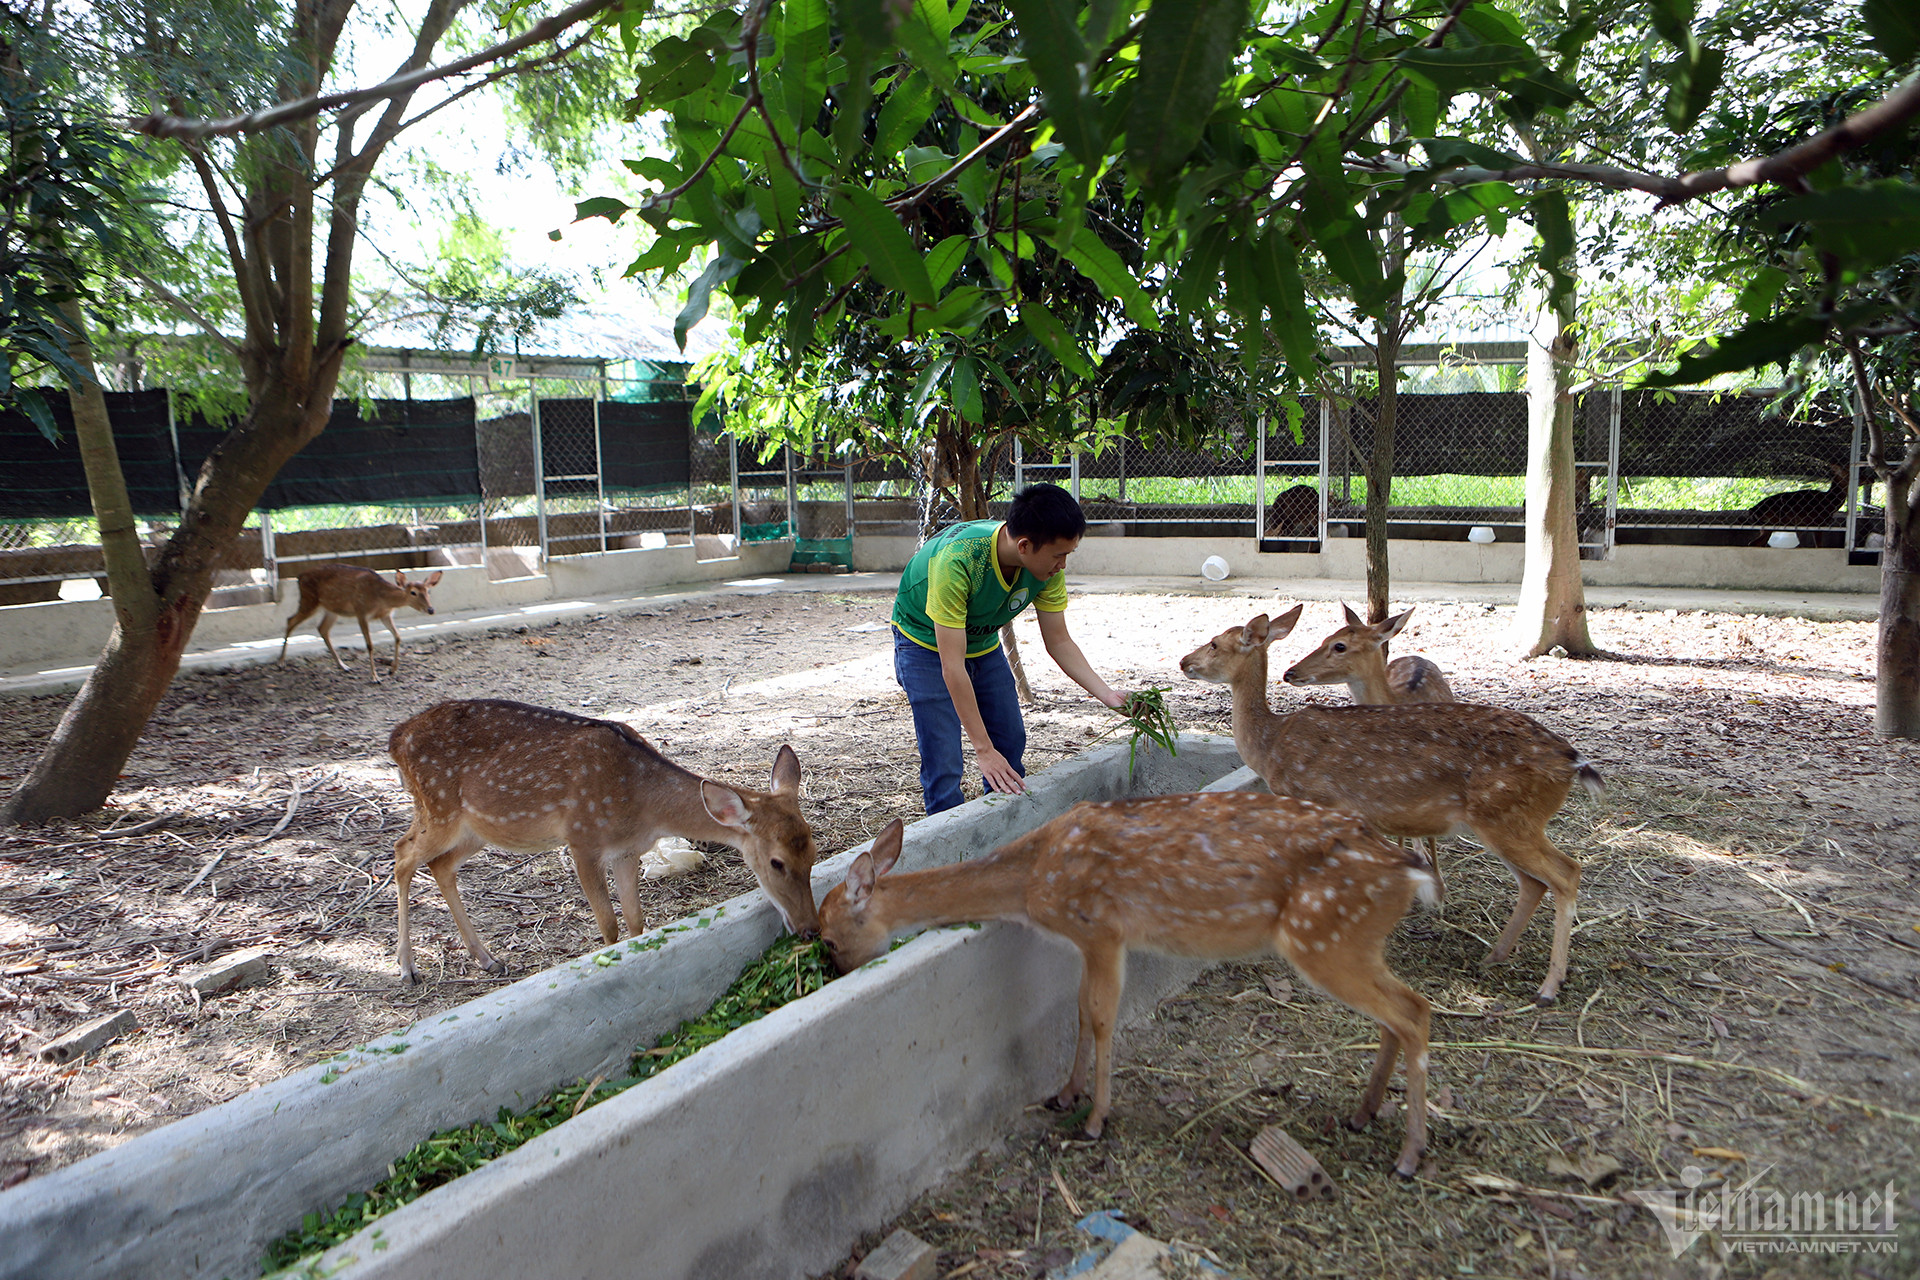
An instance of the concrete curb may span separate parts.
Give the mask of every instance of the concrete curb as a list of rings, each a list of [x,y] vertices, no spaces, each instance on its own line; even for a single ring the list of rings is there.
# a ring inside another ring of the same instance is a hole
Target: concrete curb
[[[500,1105],[519,1110],[559,1084],[623,1068],[628,1052],[701,1012],[780,931],[779,915],[755,893],[536,975],[0,1195],[0,1278],[59,1280],[65,1277],[236,1277],[255,1274],[266,1245],[312,1211],[324,1211],[382,1178],[390,1161],[436,1130],[491,1116]],[[1178,758],[1146,751],[1129,786],[1125,743],[1113,743],[1050,767],[1023,797],[988,796],[909,827],[903,865],[936,865],[978,855],[1085,799],[1195,789],[1239,764],[1229,739],[1188,734]],[[677,1067],[614,1101],[644,1110],[660,1081],[728,1073],[707,1052],[690,1072]],[[401,1211],[437,1212],[448,1200],[464,1204],[468,1178]],[[856,849],[815,868],[816,895],[839,882]],[[500,1274],[492,1226],[471,1237],[482,1249],[475,1274]],[[666,1164],[699,1164],[715,1139],[694,1129],[695,1143]],[[649,1181],[662,1178],[661,1152],[650,1133],[644,1144]],[[752,1132],[781,1146],[784,1120]],[[865,1108],[860,1094],[841,1092],[832,1106]],[[550,1134],[526,1149],[528,1161],[560,1140]],[[997,1084],[968,1106],[1000,1105]],[[1025,1091],[1030,1074],[1021,1073],[1004,1096]],[[817,1073],[827,1059],[807,1059],[803,1073]],[[624,1131],[614,1146],[626,1150],[634,1136]],[[561,1129],[598,1116],[610,1101]]]

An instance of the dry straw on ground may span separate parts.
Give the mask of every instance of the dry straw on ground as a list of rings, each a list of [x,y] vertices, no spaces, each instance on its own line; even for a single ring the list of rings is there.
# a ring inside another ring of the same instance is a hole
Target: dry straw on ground
[[[1269,963],[1223,965],[1119,1042],[1115,1113],[1106,1141],[1075,1142],[1041,1109],[893,1222],[941,1248],[943,1276],[1033,1276],[1087,1246],[1071,1220],[1108,1207],[1157,1237],[1187,1241],[1242,1276],[1699,1276],[1712,1241],[1676,1260],[1631,1191],[1677,1185],[1683,1169],[1800,1192],[1867,1192],[1895,1182],[1902,1224],[1920,1221],[1920,1041],[1919,748],[1871,738],[1870,624],[1604,610],[1592,622],[1612,660],[1512,662],[1501,645],[1502,610],[1423,604],[1395,652],[1433,656],[1463,698],[1522,709],[1572,739],[1607,775],[1606,799],[1570,801],[1552,834],[1586,866],[1570,979],[1558,1006],[1528,1007],[1548,937],[1537,921],[1509,966],[1482,974],[1475,964],[1512,901],[1501,864],[1458,840],[1446,848],[1447,910],[1409,917],[1389,958],[1435,1004],[1434,1151],[1420,1178],[1403,1185],[1387,1173],[1404,1117],[1394,1110],[1357,1135],[1335,1125],[1359,1096],[1372,1047],[1368,1024]],[[107,812],[0,838],[0,1184],[30,1177],[466,999],[496,980],[475,973],[431,885],[415,897],[421,989],[400,987],[394,970],[391,851],[408,811],[383,747],[392,723],[444,697],[501,696],[628,720],[689,767],[744,785],[762,785],[779,742],[794,743],[823,849],[839,850],[920,809],[911,726],[891,673],[884,595],[733,597],[410,648],[399,679],[376,690],[322,660],[183,677],[170,693]],[[1180,680],[1173,662],[1196,641],[1285,600],[1077,595],[1069,618],[1087,656],[1116,687],[1172,685],[1165,702],[1181,728],[1227,731],[1226,692]],[[462,881],[478,925],[519,975],[589,950],[598,938],[563,855],[487,855],[468,863]],[[1117,720],[1073,689],[1031,644],[1030,769],[1080,750]],[[1265,1179],[1245,1150],[1268,1123],[1291,1132],[1338,1182],[1333,1202],[1296,1204]],[[687,877],[643,885],[653,924],[752,887],[730,853]],[[1829,1260],[1726,1258],[1729,1274],[1912,1275],[1920,1238],[1903,1224],[1898,1255]],[[176,976],[220,950],[267,945],[275,966],[267,984],[198,1000]],[[65,699],[12,701],[0,721],[0,787],[25,773]],[[32,1051],[61,1031],[125,1006],[142,1026],[79,1066],[41,1064]],[[1311,604],[1287,660],[1335,626],[1337,606]],[[1339,695],[1274,686],[1277,708]]]

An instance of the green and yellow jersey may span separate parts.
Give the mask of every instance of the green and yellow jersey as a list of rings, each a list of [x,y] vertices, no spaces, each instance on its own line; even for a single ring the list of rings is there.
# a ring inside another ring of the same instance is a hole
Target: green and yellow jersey
[[[994,549],[1004,521],[978,521],[950,526],[934,535],[920,548],[901,575],[892,617],[894,628],[928,650],[937,650],[934,625],[966,629],[965,657],[974,658],[993,651],[1000,643],[999,629],[1031,604],[1043,612],[1064,612],[1068,602],[1063,571],[1043,581],[1021,566],[1010,581],[1002,572]]]

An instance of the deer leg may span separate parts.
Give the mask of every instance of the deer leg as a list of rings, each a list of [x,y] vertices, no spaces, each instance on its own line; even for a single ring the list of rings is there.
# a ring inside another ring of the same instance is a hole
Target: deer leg
[[[347,665],[338,653],[330,637],[331,628],[336,618],[334,614],[324,610],[317,628],[319,635],[327,649],[343,672],[349,672]]]
[[[1124,973],[1124,947],[1108,943],[1087,951],[1083,946],[1084,968],[1081,992],[1082,1040],[1090,1029],[1092,1045],[1093,1103],[1083,1130],[1089,1138],[1100,1138],[1110,1108],[1112,1051],[1112,1042]],[[1080,1077],[1081,1057],[1076,1053],[1076,1077]],[[1069,1087],[1077,1081],[1069,1079]]]
[[[393,636],[394,650],[391,673],[397,675],[401,644],[400,634],[389,613],[381,619]],[[371,654],[371,642],[369,637],[368,643],[370,656]],[[365,624],[363,619],[363,629]]]
[[[613,856],[611,869],[613,881],[627,935],[637,935],[644,930],[646,913],[639,895],[643,850],[651,848],[654,841],[636,842]]]
[[[1400,1176],[1412,1177],[1427,1146],[1426,1090],[1430,1020],[1430,1003],[1399,980],[1386,966],[1376,947],[1371,956],[1356,956],[1352,950],[1315,952],[1296,941],[1282,951],[1306,977],[1343,1003],[1375,1020],[1381,1027],[1381,1047],[1360,1105],[1348,1124],[1354,1129],[1365,1127],[1378,1112],[1397,1057],[1404,1051],[1406,1064],[1406,1136],[1394,1167]]]
[[[458,930],[476,964],[487,973],[500,973],[505,971],[504,963],[492,956],[472,924],[458,890],[456,874],[458,864],[483,846],[478,838],[470,837],[428,862],[427,866],[437,882]]]
[[[363,634],[363,642],[365,646],[369,661],[370,674],[373,682],[377,684],[380,680],[377,669],[367,616],[361,615],[356,617]]]
[[[1540,828],[1498,833],[1498,839],[1489,839],[1486,844],[1513,869],[1520,888],[1513,915],[1483,963],[1498,963],[1506,960],[1544,895],[1551,891],[1555,902],[1555,925],[1549,969],[1536,997],[1541,1004],[1555,1000],[1566,973],[1580,877],[1579,863],[1557,848]]]
[[[398,936],[396,956],[403,982],[409,985],[416,984],[419,980],[412,963],[410,939],[410,886],[419,861],[414,854],[421,831],[421,824],[417,815],[406,834],[396,843],[394,876],[397,896],[397,930]]]
[[[288,621],[283,638],[283,646],[276,661],[280,662],[284,660],[291,636],[298,625],[306,620],[315,610],[315,606],[299,609]]]
[[[606,871],[596,851],[584,851],[570,843],[568,848],[584,893],[605,942],[611,943],[620,939],[619,924],[608,892]]]

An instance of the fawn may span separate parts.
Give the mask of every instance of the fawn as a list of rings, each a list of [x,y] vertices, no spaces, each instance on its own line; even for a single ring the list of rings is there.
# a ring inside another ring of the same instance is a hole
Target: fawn
[[[1281,678],[1291,685],[1346,684],[1354,703],[1364,705],[1452,702],[1456,700],[1438,665],[1420,656],[1403,656],[1388,662],[1386,656],[1387,643],[1402,630],[1411,616],[1411,608],[1371,626],[1343,603],[1346,625],[1328,636],[1315,651],[1288,669]],[[1427,845],[1437,881],[1441,878],[1437,837],[1427,837]],[[1439,889],[1444,899],[1444,882]]]
[[[1238,791],[1082,803],[977,861],[888,876],[901,852],[902,823],[895,818],[822,902],[822,938],[843,974],[883,954],[896,931],[997,918],[1027,923],[1071,941],[1084,957],[1075,1056],[1070,1076],[1050,1105],[1066,1110],[1083,1099],[1091,1051],[1093,1094],[1084,1132],[1097,1139],[1110,1110],[1111,1045],[1129,946],[1216,960],[1276,951],[1314,984],[1382,1026],[1380,1048],[1363,1100],[1348,1124],[1363,1128],[1378,1111],[1398,1054],[1406,1053],[1406,1135],[1394,1169],[1411,1177],[1425,1149],[1429,1003],[1386,968],[1382,945],[1417,893],[1432,902],[1434,885],[1419,855],[1387,845],[1358,818],[1299,800]]]
[[[352,615],[358,620],[366,646],[373,683],[379,683],[368,620],[379,619],[394,636],[393,672],[397,673],[401,637],[391,618],[394,609],[404,604],[429,615],[435,613],[427,592],[441,580],[443,571],[436,571],[425,578],[409,581],[403,570],[396,569],[391,584],[376,571],[360,566],[336,564],[307,569],[298,575],[299,607],[287,623],[278,661],[283,661],[294,629],[316,611],[322,612],[317,632],[343,672],[349,671],[329,636],[336,616]]]
[[[1342,605],[1347,624],[1328,636],[1315,651],[1289,668],[1282,678],[1291,685],[1346,684],[1354,702],[1363,705],[1452,702],[1456,700],[1440,668],[1430,660],[1414,655],[1386,661],[1387,643],[1404,629],[1412,612],[1412,607],[1376,625],[1369,625],[1347,605]]]
[[[444,701],[395,726],[388,746],[415,804],[412,824],[395,846],[399,967],[405,982],[417,982],[410,948],[409,897],[412,876],[423,863],[433,876],[475,962],[486,972],[504,971],[472,927],[457,887],[456,868],[487,843],[513,852],[536,852],[566,845],[604,941],[615,942],[622,934],[606,886],[611,874],[630,933],[645,927],[639,889],[641,856],[664,836],[719,841],[737,848],[790,929],[806,937],[818,931],[810,878],[817,847],[797,800],[801,769],[792,747],[782,745],[772,768],[770,793],[737,789],[704,779],[667,759],[627,725],[506,700]]]
[[[1537,997],[1542,1004],[1554,1000],[1565,977],[1581,867],[1547,838],[1546,824],[1562,806],[1575,779],[1597,798],[1603,791],[1601,776],[1568,742],[1521,713],[1495,707],[1450,703],[1385,706],[1308,706],[1287,715],[1275,714],[1266,703],[1267,645],[1289,634],[1302,612],[1299,606],[1270,625],[1266,614],[1227,630],[1180,660],[1188,678],[1231,685],[1233,735],[1238,752],[1275,792],[1353,811],[1390,836],[1438,837],[1466,829],[1509,865],[1519,884],[1513,915],[1482,963],[1504,962],[1545,894],[1554,895],[1555,917],[1550,965]]]

